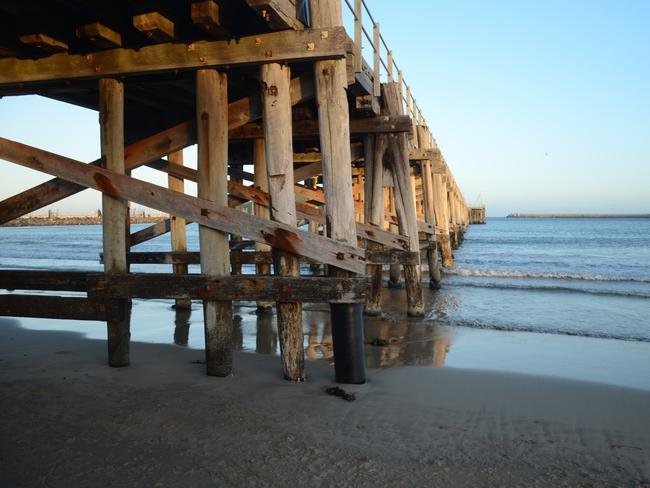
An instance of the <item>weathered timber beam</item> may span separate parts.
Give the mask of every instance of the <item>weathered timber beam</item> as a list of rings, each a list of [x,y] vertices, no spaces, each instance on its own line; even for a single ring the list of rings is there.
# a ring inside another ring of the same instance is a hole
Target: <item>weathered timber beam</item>
[[[43,33],[38,33],[36,34],[32,34],[20,36],[19,40],[24,44],[30,45],[38,49],[51,53],[58,53],[67,52],[68,48],[68,44]],[[0,68],[0,73],[2,72]]]
[[[196,265],[200,263],[200,253],[195,251],[177,252],[127,252],[127,260],[129,264],[145,264]],[[395,249],[381,250],[366,251],[366,264],[419,264],[418,253]],[[273,264],[273,257],[271,252],[263,251],[230,251],[230,261],[232,265],[239,264]],[[300,261],[308,263],[319,263],[319,261],[301,256]],[[84,289],[87,289],[85,273],[83,279]],[[64,288],[51,288],[55,290]],[[33,289],[41,289],[37,287]]]
[[[350,134],[383,133],[397,133],[408,132],[412,130],[412,125],[410,117],[401,115],[399,116],[381,116],[350,120]],[[230,140],[237,141],[241,140],[256,139],[263,137],[264,131],[262,122],[254,122],[245,125],[237,129],[230,132]],[[293,138],[316,137],[319,135],[319,125],[317,120],[293,121]]]
[[[365,259],[363,250],[329,239],[298,230],[291,226],[275,222],[270,222],[234,209],[176,192],[124,175],[89,165],[55,154],[2,138],[0,138],[0,158],[39,171],[51,174],[80,185],[101,191],[106,194],[132,201],[151,208],[193,221],[213,229],[234,234],[273,246],[294,254],[307,256],[328,264],[360,274],[365,271]]]
[[[45,318],[75,320],[105,321],[114,319],[122,314],[121,309],[115,300],[96,298],[69,297],[34,295],[6,294],[8,295],[0,295],[0,316]]]
[[[213,0],[205,0],[203,1],[191,3],[191,16],[193,23],[204,30],[211,35],[216,36],[222,35],[226,33],[226,29],[221,24],[219,5]]]
[[[347,37],[343,28],[290,30],[250,36],[224,41],[199,41],[191,43],[171,43],[146,46],[138,50],[120,48],[86,55],[71,55],[63,52],[39,60],[0,59],[0,87],[21,84],[26,84],[57,80],[90,79],[113,76],[128,76],[169,71],[198,69],[279,62],[303,61],[344,57]]]
[[[169,218],[165,220],[135,232],[130,235],[130,247],[136,246],[138,244],[145,242],[154,238],[165,234],[171,231],[171,222]],[[186,221],[186,225],[189,225],[191,222]]]
[[[76,35],[78,38],[86,40],[95,45],[102,48],[113,48],[122,46],[121,34],[98,22],[83,25],[76,28]]]
[[[84,186],[75,184],[60,178],[55,178],[0,202],[0,224],[4,223],[85,190]],[[188,146],[195,142],[195,130],[193,124],[185,122],[125,147],[125,167],[127,171],[152,161],[156,160],[165,155]],[[90,166],[99,167],[102,163],[101,158],[92,162]]]
[[[246,276],[242,275],[213,277],[200,275],[144,274],[134,274],[123,275],[88,274],[89,296],[97,297],[154,299],[170,299],[187,298],[192,299],[226,301],[237,300],[242,301],[263,300],[285,302],[297,301],[306,302],[334,302],[351,303],[364,301],[368,281],[364,278],[285,277],[271,276]]]
[[[172,21],[158,12],[149,12],[143,14],[135,15],[133,18],[133,26],[149,38],[157,42],[168,42],[174,39],[175,26]]]
[[[196,143],[196,135],[195,122],[193,120],[184,122],[125,147],[125,169],[129,171],[145,164],[157,161],[162,157]],[[8,198],[0,202],[0,225],[84,190],[86,188],[58,178],[49,181]],[[228,105],[228,123],[230,129],[234,129],[251,121],[261,117],[262,113],[260,94],[255,94],[232,102]],[[292,78],[290,87],[291,101],[294,105],[314,97],[313,82],[309,76]],[[101,166],[101,158],[89,164]]]
[[[87,285],[86,281],[87,273],[83,272],[70,272],[23,270],[0,270],[0,289],[13,290],[44,290],[67,291],[87,291]]]
[[[408,250],[407,238],[377,228],[373,226],[357,223],[357,236],[374,241],[395,249]],[[268,194],[252,186],[246,186],[231,180],[228,185],[228,190],[231,196],[244,200],[252,201],[258,205],[269,206],[269,198]],[[187,179],[191,181],[196,181],[196,170],[164,161],[149,165],[155,168]],[[296,206],[300,217],[325,223],[325,214],[320,209],[297,201]],[[315,190],[299,185],[295,185],[294,190],[296,194],[320,203],[325,203],[325,198],[323,190]],[[146,233],[146,240],[166,233],[170,229],[163,229],[162,224],[158,223],[148,229],[155,227],[161,232],[149,237]],[[432,227],[422,221],[423,231],[433,233]],[[233,202],[232,206],[238,206],[241,202]],[[144,241],[139,239],[136,244]],[[132,246],[134,241],[132,238]]]
[[[409,248],[408,240],[403,236],[384,231],[373,226],[363,224],[356,222],[356,233],[360,237],[374,241],[395,249],[408,250]],[[247,186],[234,182],[230,181],[228,186],[230,194],[240,198],[250,200],[257,204],[265,206],[269,206],[269,198],[268,194],[251,186]],[[325,225],[326,216],[322,209],[305,203],[296,202],[297,217],[315,221]],[[317,257],[315,259],[320,262],[325,262]]]
[[[320,162],[308,164],[299,168],[294,169],[294,181],[303,181],[309,178],[322,174],[322,166]]]
[[[294,153],[293,157],[294,163],[305,163],[320,162],[322,155],[319,151],[313,151],[312,152],[300,153]],[[353,143],[350,145],[351,155],[352,161],[362,160],[364,156],[364,149],[362,143]]]
[[[393,249],[389,250],[366,250],[366,259],[368,264],[377,265],[389,264],[404,265],[415,265],[420,264],[420,258],[419,253],[415,252]]]
[[[291,0],[246,0],[246,3],[257,12],[267,24],[271,30],[296,29],[304,29],[304,24],[297,19],[297,15],[295,2]]]

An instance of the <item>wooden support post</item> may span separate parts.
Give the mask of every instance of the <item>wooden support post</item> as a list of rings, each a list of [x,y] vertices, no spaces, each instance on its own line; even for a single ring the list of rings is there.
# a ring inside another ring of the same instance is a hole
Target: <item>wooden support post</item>
[[[105,168],[122,174],[125,174],[124,153],[124,87],[121,82],[113,79],[100,79],[99,84],[99,100],[101,152]],[[128,273],[128,265],[126,257],[127,245],[126,227],[128,218],[128,206],[124,199],[102,194],[103,239],[104,267],[106,273]],[[109,365],[115,367],[129,366],[130,360],[129,353],[131,300],[120,300],[119,306],[122,311],[117,317],[107,320],[108,338],[108,355]]]
[[[449,211],[450,224],[451,242],[453,249],[458,249],[459,245],[458,236],[458,228],[456,218],[456,212],[453,192],[447,184],[447,199]]]
[[[394,82],[393,73],[393,65],[394,63],[392,50],[388,50],[387,55],[387,82]]]
[[[393,182],[395,206],[400,233],[407,236],[410,242],[410,251],[419,253],[419,243],[417,217],[414,202],[414,189],[411,184],[409,173],[408,143],[405,133],[389,135],[389,149],[392,157],[389,158],[389,165],[393,178]],[[403,265],[407,298],[408,316],[424,316],[424,304],[421,283],[421,276],[420,265]],[[397,84],[393,83],[384,84],[383,99],[389,114],[402,115],[402,107]]]
[[[435,226],[435,219],[432,172],[430,159],[421,161],[421,173],[423,192],[423,199],[425,218],[427,223]],[[427,239],[429,242],[429,246],[427,252],[429,275],[429,287],[435,289],[439,288],[441,279],[440,271],[438,267],[437,250],[435,236],[427,235]],[[418,136],[420,147],[424,149],[429,149],[431,145],[426,127],[418,126]]]
[[[170,226],[171,236],[171,244],[172,252],[187,252],[186,220],[180,217],[170,215],[171,227]],[[168,176],[168,189],[184,193],[184,179],[170,174]],[[183,150],[168,154],[168,159],[171,163],[184,166]],[[175,309],[187,309],[191,308],[191,300],[185,299],[177,299],[175,302]],[[174,274],[188,274],[188,264],[173,264],[173,270]]]
[[[357,243],[354,203],[352,192],[349,110],[346,91],[347,83],[345,60],[317,61],[314,66],[316,94],[319,118],[324,191],[326,196],[326,233],[333,239],[356,247]],[[333,331],[336,381],[343,383],[365,383],[365,371],[362,306],[353,304],[331,304]],[[341,0],[310,0],[310,10],[312,17],[312,26],[329,27],[342,25]],[[330,275],[338,276],[345,274],[340,269],[329,266]]]
[[[241,263],[233,263],[231,260],[231,275],[242,275],[242,267]],[[230,241],[231,247],[237,245],[242,239],[240,235],[234,234],[230,234]],[[235,177],[231,177],[229,181],[240,184],[242,183],[242,179]]]
[[[449,229],[449,213],[448,204],[446,196],[446,189],[445,176],[441,174],[433,174],[434,207],[436,223],[436,235],[442,258],[442,263],[445,268],[453,268],[453,259]]]
[[[366,224],[383,229],[384,217],[383,159],[385,150],[386,138],[382,136],[368,135],[364,139],[365,161],[365,192],[364,211]],[[371,278],[371,285],[365,305],[365,314],[372,316],[381,315],[381,293],[383,278],[383,265],[367,265],[367,273]],[[383,249],[380,244],[367,240],[366,245],[367,252]]]
[[[268,180],[264,139],[254,139],[253,144],[254,184],[256,188],[268,193]],[[259,217],[266,219],[270,219],[270,212],[269,207],[255,203],[254,206],[254,214]],[[272,302],[258,301],[256,313],[261,314],[272,311]],[[271,269],[270,264],[256,264],[256,274],[261,275],[271,275]],[[255,250],[258,252],[270,252],[272,247],[267,244],[259,243],[255,242]]]
[[[319,230],[320,226],[319,222],[314,219],[309,219],[308,223],[309,231],[316,235],[320,234]],[[321,264],[315,262],[310,264],[310,271],[314,274],[320,274],[321,268]],[[313,177],[306,181],[308,188],[316,189],[318,177]]]
[[[198,153],[198,197],[227,206],[228,119],[227,75],[215,70],[208,69],[196,71],[196,97]],[[205,349],[207,374],[211,376],[229,376],[232,372],[232,302],[204,300]],[[202,274],[213,276],[229,276],[230,261],[227,234],[201,225],[199,229]]]
[[[266,160],[272,220],[296,227],[296,211],[294,191],[293,168],[292,119],[289,88],[290,74],[289,67],[274,63],[261,65],[260,76],[262,84],[263,117],[265,133]],[[302,322],[302,304],[298,302],[277,302],[278,331],[280,340],[281,356],[285,379],[292,381],[304,381],[304,352]],[[279,249],[273,249],[274,273],[280,276],[300,276],[300,267],[298,256]]]
[[[394,264],[389,266],[389,275],[388,286],[391,288],[402,288],[403,284],[401,281],[401,268],[398,264]],[[389,212],[393,215],[395,214],[395,206],[394,189],[392,186],[388,188]],[[398,224],[391,222],[389,224],[389,229],[391,233],[399,234]]]

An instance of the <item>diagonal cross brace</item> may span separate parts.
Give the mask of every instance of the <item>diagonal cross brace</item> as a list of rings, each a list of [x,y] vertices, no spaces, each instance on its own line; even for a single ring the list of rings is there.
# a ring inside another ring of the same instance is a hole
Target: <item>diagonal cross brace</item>
[[[359,274],[365,274],[365,254],[364,250],[324,237],[298,230],[292,226],[270,221],[221,205],[177,192],[130,177],[6,139],[0,137],[0,158],[36,170],[50,174],[82,186],[95,189],[115,198],[123,198],[157,210],[181,217],[220,231],[235,234],[298,255],[304,256]]]

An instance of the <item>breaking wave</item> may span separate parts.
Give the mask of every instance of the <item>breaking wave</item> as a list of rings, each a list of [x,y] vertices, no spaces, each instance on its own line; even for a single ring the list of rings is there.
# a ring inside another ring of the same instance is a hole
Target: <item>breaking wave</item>
[[[508,284],[486,283],[452,283],[448,282],[444,286],[459,287],[490,288],[495,289],[504,289],[530,291],[536,291],[581,293],[597,295],[642,298],[650,299],[650,293],[627,291],[605,290],[596,289],[578,288],[566,286],[544,286]]]
[[[650,278],[640,278],[616,277],[601,275],[586,275],[566,273],[542,273],[515,271],[483,270],[473,269],[460,269],[444,270],[444,275],[452,275],[470,277],[516,278],[548,279],[561,280],[596,281],[627,282],[650,283]]]

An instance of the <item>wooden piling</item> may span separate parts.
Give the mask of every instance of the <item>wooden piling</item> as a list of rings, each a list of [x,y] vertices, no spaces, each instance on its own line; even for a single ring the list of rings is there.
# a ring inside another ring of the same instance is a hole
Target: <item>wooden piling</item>
[[[104,168],[123,174],[125,173],[124,154],[124,86],[120,81],[113,79],[100,79],[99,84],[99,110],[101,150]],[[127,241],[126,227],[128,220],[128,207],[126,202],[117,195],[109,195],[103,192],[102,197],[103,236],[104,270],[108,273],[128,273],[128,265],[126,257]],[[119,307],[123,312],[107,321],[108,337],[108,355],[109,365],[115,367],[129,366],[130,361],[129,353],[130,331],[130,300],[119,300]]]
[[[458,249],[459,245],[457,220],[455,203],[453,191],[449,188],[449,183],[447,180],[447,191],[446,189],[448,207],[449,211],[449,217],[450,233],[452,249]]]
[[[436,222],[436,236],[442,258],[442,263],[445,268],[452,268],[454,264],[451,245],[449,227],[449,214],[446,189],[445,176],[440,174],[433,174],[434,209]]]
[[[421,173],[423,193],[423,202],[425,217],[425,221],[435,227],[436,224],[434,206],[433,186],[431,160],[423,160],[421,163]],[[440,271],[438,267],[437,248],[437,244],[434,236],[427,234],[427,240],[429,244],[427,251],[427,255],[429,274],[429,287],[435,289],[439,288],[441,279]],[[420,148],[430,149],[431,145],[428,132],[424,126],[418,126],[417,131]]]
[[[389,166],[393,177],[394,199],[399,231],[409,238],[411,252],[419,252],[419,238],[416,212],[413,195],[414,189],[411,185],[407,139],[404,133],[390,134],[389,143],[390,152],[386,154],[391,154]],[[409,265],[403,265],[406,292],[407,296],[407,312],[409,316],[424,316],[424,304],[421,283],[421,276],[420,265]],[[384,87],[383,97],[385,106],[391,115],[401,115],[403,110],[398,87],[396,83],[386,83]]]
[[[388,284],[389,288],[402,288],[403,284],[401,281],[401,266],[397,264],[391,264],[389,267],[389,275]],[[395,216],[396,210],[395,205],[394,190],[392,186],[388,188],[388,207],[391,214]],[[390,221],[389,226],[390,232],[397,234],[399,234],[398,225]]]
[[[296,226],[296,213],[293,172],[292,120],[289,85],[290,81],[290,68],[276,63],[261,65],[260,76],[262,84],[263,117],[269,194],[271,202],[271,219],[292,226]],[[305,376],[304,371],[304,352],[302,322],[302,304],[298,302],[278,302],[276,305],[281,354],[285,379],[292,381],[303,381]],[[300,276],[300,267],[298,256],[279,249],[273,249],[274,273],[279,276]]]
[[[264,139],[253,139],[253,146],[254,182],[256,188],[268,193],[268,180]],[[270,212],[269,207],[255,203],[254,206],[254,214],[260,218],[270,219]],[[270,312],[272,308],[272,302],[258,301],[257,306],[256,313],[259,314]],[[266,263],[260,263],[256,265],[256,274],[261,275],[271,275],[271,266]],[[271,246],[263,243],[255,242],[255,250],[258,252],[271,252]]]
[[[319,231],[320,225],[315,219],[310,219],[308,222],[308,226],[310,233],[317,235],[321,234]],[[314,262],[309,265],[312,274],[320,274],[321,270],[321,263]],[[318,188],[317,187],[317,183],[318,177],[313,177],[305,181],[307,187],[314,189]]]
[[[367,135],[364,140],[365,165],[364,214],[366,224],[382,229],[384,221],[384,203],[383,170],[382,158],[386,148],[375,146],[379,144],[385,146],[386,139],[382,137],[378,138],[374,135]],[[367,265],[367,274],[371,276],[371,285],[365,305],[365,314],[372,316],[381,315],[381,291],[383,279],[383,265]],[[367,240],[366,245],[366,251],[381,250],[383,245]]]
[[[227,206],[228,123],[227,77],[225,73],[210,69],[196,71],[196,93],[198,160],[198,197]],[[205,347],[207,374],[213,376],[229,376],[232,372],[232,302],[204,300]],[[228,234],[200,225],[201,272],[210,276],[228,276],[230,267]]]
[[[314,62],[314,77],[319,120],[319,131],[322,161],[323,183],[326,200],[326,232],[329,237],[356,247],[357,243],[354,203],[352,189],[349,112],[347,93],[347,76],[345,59],[320,61]],[[331,304],[331,310],[333,329],[336,380],[345,383],[365,383],[362,306],[355,304]],[[312,27],[328,28],[343,25],[340,0],[310,0],[310,8]],[[331,276],[349,275],[347,273],[330,265],[328,271]]]
[[[170,215],[170,235],[172,252],[187,252],[186,220],[180,217]],[[184,193],[184,179],[170,174],[168,176],[168,189]],[[183,166],[184,162],[183,151],[181,150],[169,154],[167,159],[172,163]],[[175,309],[186,309],[191,308],[191,300],[187,299],[175,299]],[[172,264],[174,274],[188,274],[188,264]]]

